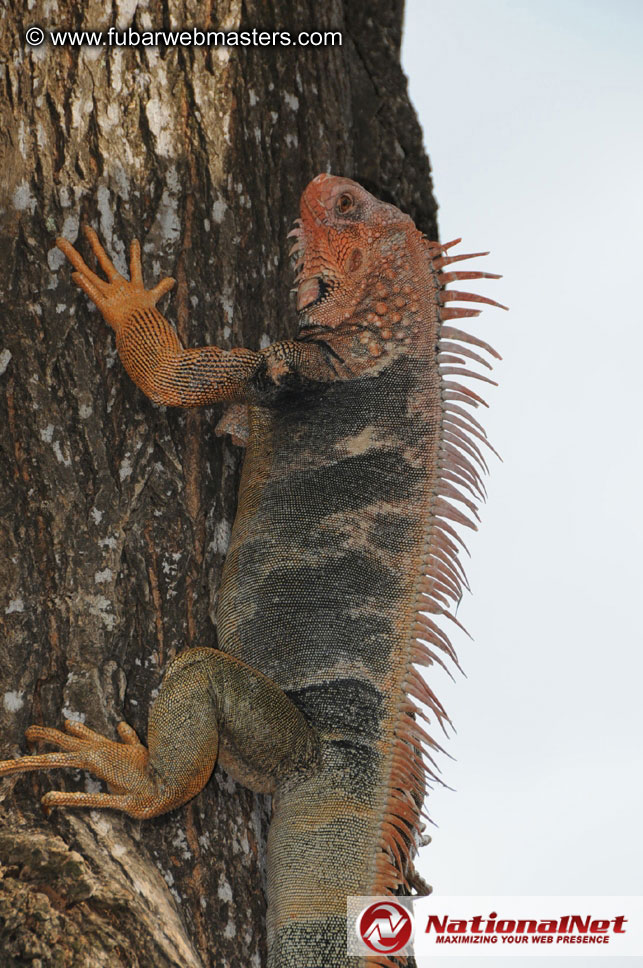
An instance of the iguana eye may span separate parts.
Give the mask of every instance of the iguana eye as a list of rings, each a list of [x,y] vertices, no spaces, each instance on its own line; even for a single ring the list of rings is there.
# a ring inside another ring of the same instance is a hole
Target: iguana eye
[[[339,198],[336,205],[337,211],[341,214],[345,214],[353,208],[355,203],[352,195],[348,193],[343,193]]]

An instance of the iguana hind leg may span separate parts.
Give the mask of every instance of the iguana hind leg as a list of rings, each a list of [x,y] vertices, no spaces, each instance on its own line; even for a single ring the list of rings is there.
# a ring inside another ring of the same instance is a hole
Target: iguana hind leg
[[[26,733],[29,743],[44,742],[60,747],[61,752],[34,755],[0,762],[0,775],[62,767],[87,770],[110,785],[112,793],[48,792],[41,800],[46,811],[56,806],[101,807],[119,809],[139,819],[160,815],[190,800],[205,786],[219,754],[222,765],[236,778],[256,791],[271,792],[280,778],[293,770],[310,767],[315,761],[318,747],[317,736],[299,711],[275,684],[241,661],[217,650],[204,648],[183,651],[170,666],[149,716],[148,749],[140,743],[133,729],[122,721],[117,728],[121,742],[114,742],[77,722],[65,721],[65,732],[40,726],[30,726]]]

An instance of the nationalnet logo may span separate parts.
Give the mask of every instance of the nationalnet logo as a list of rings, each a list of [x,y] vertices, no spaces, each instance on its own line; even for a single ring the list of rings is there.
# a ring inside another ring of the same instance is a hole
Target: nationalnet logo
[[[405,953],[412,937],[413,929],[413,918],[409,910],[402,905],[389,900],[375,902],[369,905],[361,912],[357,919],[356,928],[357,937],[370,949],[378,953]]]
[[[347,934],[349,955],[379,954],[398,955],[413,954],[420,966],[436,955],[443,957],[467,955],[484,956],[558,957],[563,956],[643,956],[643,897],[443,897],[432,895],[428,897],[354,897],[348,899],[348,919]]]
[[[434,932],[436,944],[458,943],[463,944],[496,944],[500,941],[511,944],[523,946],[529,942],[543,945],[554,943],[576,943],[607,944],[610,940],[610,934],[625,934],[627,918],[622,914],[612,918],[597,918],[590,915],[564,915],[559,918],[503,918],[495,910],[485,918],[477,914],[470,919],[454,918],[447,916],[429,915],[425,931],[429,934]]]

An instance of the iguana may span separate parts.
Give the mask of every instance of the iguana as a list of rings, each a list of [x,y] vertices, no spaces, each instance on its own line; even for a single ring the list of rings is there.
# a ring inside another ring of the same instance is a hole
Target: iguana
[[[438,619],[467,585],[458,556],[457,524],[470,526],[482,488],[484,431],[466,408],[483,402],[460,378],[489,379],[466,368],[469,361],[489,365],[482,353],[498,356],[485,342],[449,324],[480,310],[449,307],[454,299],[498,304],[483,297],[444,288],[449,282],[490,275],[448,270],[449,265],[472,256],[447,254],[453,245],[426,241],[408,216],[347,178],[321,174],[306,187],[293,233],[299,330],[296,337],[261,349],[183,348],[175,331],[155,307],[175,281],[167,278],[145,291],[138,242],[131,245],[129,282],[117,272],[92,228],[85,233],[107,281],[92,271],[66,239],[56,241],[75,269],[72,277],[114,329],[119,356],[134,382],[156,403],[184,407],[231,402],[236,435],[246,408],[248,435],[237,512],[221,583],[217,621],[220,650],[204,647],[185,650],[170,664],[149,717],[147,749],[124,721],[117,726],[120,742],[112,742],[79,722],[65,721],[65,732],[34,725],[27,730],[28,743],[46,742],[62,751],[1,762],[0,774],[60,767],[84,768],[108,783],[112,793],[47,792],[42,806],[112,807],[137,818],[153,817],[184,804],[204,787],[217,761],[249,789],[274,794],[268,845],[268,968],[342,968],[357,961],[346,954],[346,897],[408,892],[416,882],[413,866],[426,783],[437,776],[432,754],[441,748],[419,721],[449,722],[445,709],[415,667],[458,660]],[[384,968],[401,962],[382,954],[359,963]]]

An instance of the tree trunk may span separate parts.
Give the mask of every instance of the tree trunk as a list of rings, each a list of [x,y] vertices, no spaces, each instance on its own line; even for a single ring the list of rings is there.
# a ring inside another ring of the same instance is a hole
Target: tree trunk
[[[399,63],[402,2],[346,0],[323,5],[302,0],[219,0],[208,7],[193,0],[117,0],[113,8],[95,2],[37,0],[30,11],[16,3],[4,19],[1,159],[3,238],[0,272],[4,309],[0,322],[0,417],[1,475],[0,583],[1,757],[25,752],[24,730],[31,722],[59,726],[67,715],[113,737],[116,721],[126,719],[145,738],[148,708],[170,659],[185,646],[217,644],[212,615],[233,515],[243,450],[213,434],[222,408],[184,413],[154,406],[131,383],[116,357],[112,333],[74,285],[53,239],[60,232],[87,253],[78,225],[93,224],[122,271],[129,240],[140,238],[148,286],[166,273],[178,279],[166,310],[186,344],[257,347],[295,332],[287,232],[298,211],[298,194],[320,170],[349,175],[410,213],[423,230],[435,237],[435,206],[419,128]],[[245,968],[265,963],[263,874],[269,799],[252,795],[217,768],[205,791],[186,807],[143,824],[111,812],[61,810],[44,820],[37,801],[48,788],[86,789],[88,776],[61,772],[4,780],[0,828],[0,945],[2,965]],[[264,29],[342,31],[342,46],[176,47],[27,47],[24,30],[35,24],[47,29]]]

